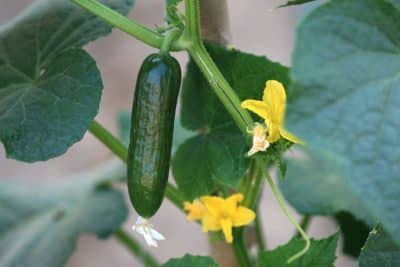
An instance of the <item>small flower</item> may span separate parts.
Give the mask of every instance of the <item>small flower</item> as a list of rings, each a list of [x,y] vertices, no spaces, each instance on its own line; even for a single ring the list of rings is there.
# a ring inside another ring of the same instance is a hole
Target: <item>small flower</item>
[[[249,133],[253,135],[253,144],[251,148],[247,153],[247,156],[251,156],[258,152],[263,151],[264,151],[268,148],[270,144],[268,141],[266,136],[267,130],[263,125],[259,123],[255,123],[255,127],[251,130],[247,130],[248,132]]]
[[[238,206],[238,203],[243,200],[243,194],[235,194],[225,199],[214,196],[204,196],[199,199],[201,200],[196,200],[192,203],[185,203],[185,210],[189,210],[188,220],[192,220],[194,219],[201,220],[203,232],[223,230],[225,238],[228,243],[232,243],[233,239],[232,232],[232,227],[238,227],[249,224],[255,219],[255,213],[251,210],[242,206]]]
[[[139,234],[143,235],[145,240],[148,245],[149,246],[158,247],[157,241],[164,240],[165,240],[165,237],[154,229],[152,224],[146,219],[139,216],[137,220],[136,221],[135,225],[132,226],[132,230],[137,232]]]
[[[268,135],[267,139],[269,143],[273,143],[279,140],[280,136],[294,143],[303,144],[303,141],[294,135],[287,131],[284,127],[284,120],[286,105],[286,95],[285,90],[283,86],[280,82],[274,80],[270,80],[266,82],[266,87],[265,87],[262,101],[256,100],[246,100],[241,103],[241,107],[249,110],[255,113],[259,116],[264,119],[266,124],[268,127]]]
[[[193,203],[185,202],[184,205],[184,210],[188,211],[187,220],[189,221],[200,220],[204,215],[207,211],[206,207],[198,200],[194,200]]]

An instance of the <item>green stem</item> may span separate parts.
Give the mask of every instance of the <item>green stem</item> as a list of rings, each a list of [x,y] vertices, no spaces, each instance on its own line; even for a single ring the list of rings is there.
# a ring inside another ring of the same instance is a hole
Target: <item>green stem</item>
[[[138,242],[123,230],[122,229],[118,229],[114,234],[115,238],[122,244],[134,255],[143,263],[145,267],[159,267],[160,265],[155,258],[144,249],[141,246]]]
[[[96,121],[93,121],[88,130],[100,141],[107,147],[117,156],[123,161],[127,164],[128,151],[124,144],[120,140],[115,137],[106,129],[102,125]],[[183,209],[183,203],[184,199],[179,192],[173,185],[167,183],[166,193],[166,197],[174,204],[180,209]]]
[[[192,58],[196,63],[222,103],[231,115],[238,126],[243,132],[246,132],[247,127],[251,126],[253,122],[248,112],[240,107],[240,100],[234,91],[224,77],[206,50],[201,39],[200,30],[199,0],[185,0],[186,16],[186,31],[184,35],[191,40],[191,44],[187,48],[188,51]]]
[[[311,221],[312,217],[313,216],[307,215],[305,215],[302,219],[300,223],[301,228],[306,232],[309,225]],[[296,237],[301,237],[301,235],[299,231],[297,231]]]
[[[255,225],[256,237],[258,245],[259,251],[264,251],[266,248],[266,244],[264,236],[264,232],[261,220],[261,218],[259,215],[260,213],[258,209],[257,210],[257,216],[255,220]]]
[[[178,38],[181,33],[181,31],[177,29],[172,29],[174,30],[169,31],[166,35],[160,49],[160,52],[164,54],[168,54],[171,48],[171,46],[174,40]]]
[[[294,255],[289,258],[287,262],[288,264],[292,263],[292,262],[305,254],[308,250],[310,246],[310,239],[308,236],[297,222],[290,213],[286,206],[283,198],[275,184],[272,179],[267,169],[267,166],[263,160],[259,159],[258,160],[258,164],[262,171],[264,176],[265,176],[270,187],[282,210],[289,220],[296,228],[304,240],[305,241],[305,245],[303,249]]]
[[[128,153],[127,149],[123,143],[118,139],[115,137],[106,129],[99,123],[97,121],[93,121],[89,128],[89,131],[108,148],[117,156],[123,161],[126,163],[128,155]]]
[[[257,211],[255,221],[256,238],[260,250],[265,250],[265,244],[264,235],[259,214],[257,202],[258,202],[263,186],[263,179],[262,172],[259,167],[255,160],[252,160],[250,164],[249,173],[249,177],[250,182],[247,186],[245,197],[245,199],[243,202],[244,205],[252,209],[256,209]]]
[[[251,175],[250,180],[250,184],[247,185],[248,187],[246,191],[245,198],[243,202],[244,206],[254,209],[256,207],[257,201],[259,197],[263,187],[263,179],[262,172],[255,162],[253,162],[253,165],[251,165],[249,174]]]
[[[234,229],[233,233],[233,237],[234,237],[232,246],[235,254],[235,256],[240,267],[249,267],[253,266],[251,262],[244,236],[244,227],[240,227],[242,228]]]
[[[183,210],[184,204],[184,199],[182,195],[180,193],[174,186],[169,183],[168,182],[165,194],[168,199],[178,208],[182,210]]]
[[[119,29],[139,40],[153,47],[158,48],[162,46],[164,38],[162,35],[132,20],[131,20],[96,0],[69,0],[85,9],[91,13],[101,18],[110,24]],[[173,46],[174,50],[182,50],[179,47]]]

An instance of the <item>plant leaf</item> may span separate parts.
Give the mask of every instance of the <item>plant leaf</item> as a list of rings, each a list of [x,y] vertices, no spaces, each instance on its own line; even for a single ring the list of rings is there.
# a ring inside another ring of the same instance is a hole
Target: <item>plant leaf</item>
[[[317,240],[311,240],[311,244],[310,248],[306,254],[289,265],[292,267],[334,267],[334,263],[336,258],[335,254],[338,238],[338,234],[335,234],[325,239]],[[262,267],[272,266],[275,267],[284,267],[288,266],[287,261],[289,258],[304,247],[304,241],[301,239],[293,239],[287,244],[279,247],[271,251],[264,251],[259,254],[259,266]]]
[[[211,193],[215,188],[215,184],[222,184],[232,187],[236,187],[248,166],[248,160],[244,156],[249,147],[246,143],[246,138],[235,125],[233,121],[193,61],[190,61],[187,68],[187,73],[183,83],[181,119],[183,127],[198,133],[196,137],[192,137],[179,148],[173,161],[173,172],[175,180],[179,188],[190,199]],[[288,84],[288,69],[263,57],[256,56],[232,49],[228,49],[216,46],[208,45],[208,51],[222,72],[241,99],[261,99],[266,80],[273,79],[279,80],[286,85]],[[198,171],[201,165],[204,170]]]
[[[74,251],[78,237],[84,233],[92,233],[101,238],[105,238],[121,225],[127,215],[127,211],[122,193],[110,188],[97,186],[101,181],[92,177],[80,177],[70,181],[61,182],[54,184],[24,185],[0,182],[0,267],[24,266],[63,267],[69,257]]]
[[[213,267],[219,267],[219,266],[211,257],[199,256],[194,256],[186,254],[185,256],[179,259],[172,259],[170,260],[166,263],[161,266],[163,267]]]
[[[377,228],[372,230],[369,235],[366,243],[362,250],[359,260],[359,267],[380,267],[384,266],[389,267],[393,267],[400,266],[400,247],[395,244],[390,238],[383,230],[379,225]]]
[[[298,31],[292,69],[293,85],[291,101],[288,105],[287,122],[294,132],[305,139],[308,145],[309,161],[310,166],[289,167],[287,178],[282,184],[287,198],[300,212],[330,214],[345,210],[362,219],[370,225],[374,225],[378,218],[382,225],[398,244],[400,244],[400,183],[398,176],[400,169],[400,150],[394,149],[400,145],[398,134],[400,110],[398,104],[400,100],[400,11],[387,2],[378,0],[361,0],[347,1],[339,0],[329,2],[318,8],[302,22]],[[302,175],[297,171],[301,168]]]
[[[36,2],[8,23],[0,26],[0,139],[3,143],[8,157],[28,162],[42,161],[61,155],[73,144],[81,139],[97,113],[102,89],[102,81],[94,60],[85,52],[78,48],[91,41],[110,32],[112,28],[87,12],[65,0],[43,0]],[[119,0],[117,1],[102,1],[120,12],[126,13],[133,4],[133,0]]]

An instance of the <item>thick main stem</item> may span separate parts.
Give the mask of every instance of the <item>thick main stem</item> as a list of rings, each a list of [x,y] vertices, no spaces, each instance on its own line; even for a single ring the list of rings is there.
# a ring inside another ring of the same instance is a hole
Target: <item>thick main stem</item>
[[[134,255],[143,263],[145,267],[159,267],[160,265],[154,257],[144,249],[141,246],[138,242],[123,230],[122,229],[118,229],[114,234],[115,238],[122,244]]]
[[[261,219],[259,209],[257,209],[257,216],[255,220],[255,225],[256,237],[259,250],[260,251],[264,251],[266,248],[266,242],[264,236],[264,230],[263,228]]]
[[[236,258],[240,267],[251,267],[252,265],[249,254],[246,242],[244,236],[244,227],[242,227],[238,229],[235,229],[233,233],[234,239],[232,246],[235,253]]]
[[[272,191],[282,210],[287,217],[290,222],[294,225],[304,240],[305,241],[305,245],[303,249],[289,258],[287,261],[288,264],[292,263],[292,262],[305,254],[308,250],[310,246],[310,240],[308,236],[297,222],[290,213],[286,206],[284,202],[284,200],[278,189],[272,179],[267,169],[267,165],[260,159],[258,159],[258,164],[267,180],[268,183]]]
[[[188,51],[192,58],[196,63],[218,97],[232,117],[240,129],[245,133],[247,128],[253,124],[252,120],[248,112],[240,107],[240,100],[232,88],[226,80],[206,50],[201,39],[200,24],[199,4],[198,0],[185,0],[186,14],[186,30],[185,34],[188,35],[191,41],[191,45],[188,47]]]

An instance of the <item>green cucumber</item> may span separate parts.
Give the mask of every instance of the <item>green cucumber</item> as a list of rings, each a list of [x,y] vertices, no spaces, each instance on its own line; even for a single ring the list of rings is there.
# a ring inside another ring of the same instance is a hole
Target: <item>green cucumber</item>
[[[127,166],[127,179],[129,195],[133,206],[139,215],[145,218],[150,218],[155,214],[161,205],[164,195],[168,179],[175,112],[181,79],[181,73],[179,64],[176,59],[167,54],[160,53],[148,56],[143,62],[137,78],[135,93],[132,111],[132,118]]]

